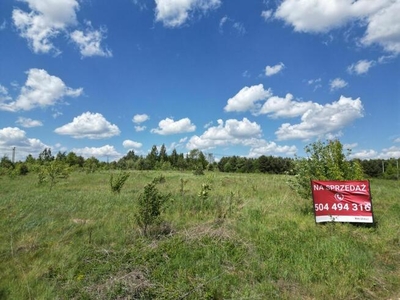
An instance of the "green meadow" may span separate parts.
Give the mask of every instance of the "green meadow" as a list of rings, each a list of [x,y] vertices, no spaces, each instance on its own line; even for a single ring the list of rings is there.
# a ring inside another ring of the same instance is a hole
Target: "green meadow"
[[[373,226],[336,223],[315,224],[311,199],[302,199],[287,185],[288,175],[209,173],[198,177],[189,172],[132,171],[120,193],[111,192],[110,173],[105,171],[95,173],[73,172],[67,179],[60,179],[51,189],[45,184],[39,185],[37,174],[14,177],[0,176],[0,299],[276,299],[400,299],[400,181],[372,179],[371,184],[375,222]],[[152,225],[146,235],[138,224],[138,200],[144,189],[155,178],[159,178],[156,188],[160,193],[169,197],[162,210],[162,222]]]

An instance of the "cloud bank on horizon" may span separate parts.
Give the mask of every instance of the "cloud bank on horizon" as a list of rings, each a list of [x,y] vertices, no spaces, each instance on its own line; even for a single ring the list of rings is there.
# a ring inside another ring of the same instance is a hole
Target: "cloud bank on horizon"
[[[0,74],[0,155],[9,155],[11,147],[18,147],[18,158],[23,159],[29,154],[36,155],[49,146],[54,151],[73,151],[79,155],[118,159],[130,149],[145,156],[152,145],[166,144],[168,149],[177,148],[182,152],[198,149],[220,156],[238,155],[252,157],[263,155],[292,156],[301,152],[306,143],[322,139],[339,138],[352,148],[352,157],[365,159],[400,157],[400,31],[400,0],[288,0],[253,3],[236,3],[220,0],[135,0],[128,3],[88,3],[75,0],[21,0],[1,4],[0,15],[1,63],[4,67]]]

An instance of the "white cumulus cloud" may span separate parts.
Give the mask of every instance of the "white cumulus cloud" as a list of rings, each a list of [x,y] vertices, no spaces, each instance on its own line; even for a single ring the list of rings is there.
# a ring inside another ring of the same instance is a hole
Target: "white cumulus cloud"
[[[396,54],[400,53],[400,25],[398,21],[398,16],[400,13],[400,2],[396,0],[360,0],[356,1],[352,0],[283,0],[275,12],[274,17],[282,20],[293,27],[295,31],[313,33],[324,33],[352,22],[361,27],[366,28],[364,34],[361,38],[361,42],[365,45],[378,44],[382,46],[385,50]]]
[[[4,102],[12,100],[11,96],[9,96],[8,91],[8,89],[2,85],[0,83],[0,106],[1,108],[1,103]]]
[[[27,73],[27,80],[25,84],[21,89],[20,94],[15,101],[6,101],[0,102],[0,110],[15,111],[23,110],[27,111],[39,107],[53,106],[59,102],[65,97],[77,97],[81,95],[84,90],[82,88],[74,89],[67,87],[63,81],[58,77],[48,74],[44,69],[30,69]]]
[[[19,8],[15,8],[12,13],[13,22],[19,33],[19,35],[27,40],[30,47],[34,53],[52,53],[56,55],[60,54],[61,50],[56,47],[53,42],[55,38],[61,35],[70,36],[70,39],[77,45],[80,50],[82,57],[97,56],[112,57],[111,51],[102,47],[100,42],[105,38],[106,28],[102,27],[98,30],[94,30],[91,25],[90,21],[86,22],[87,27],[86,31],[76,30],[71,33],[71,29],[78,26],[77,16],[77,12],[80,8],[78,0],[19,0],[28,4],[30,11],[25,11]]]
[[[82,156],[86,158],[95,157],[99,159],[107,157],[116,158],[123,156],[113,147],[115,146],[108,145],[104,145],[106,146],[98,147],[92,147],[76,148],[72,148],[74,149],[70,150],[79,156]]]
[[[297,150],[296,146],[290,146],[286,145],[282,146],[277,144],[274,142],[269,142],[261,139],[252,145],[252,146],[249,152],[248,157],[255,158],[259,157],[263,155],[278,155],[280,156],[285,155],[290,156],[296,154]]]
[[[30,12],[26,12],[18,8],[15,8],[12,13],[12,17],[14,24],[22,37],[28,40],[29,45],[35,53],[47,53],[51,51],[56,53],[60,51],[53,45],[51,39],[61,34],[68,26],[76,25],[76,11],[79,10],[79,3],[75,0],[60,0],[56,1],[50,0],[23,0],[21,1],[26,2],[31,10]]]
[[[300,116],[310,109],[312,109],[315,104],[310,101],[304,102],[294,100],[294,96],[289,93],[283,98],[278,96],[274,96],[271,89],[265,90],[262,84],[250,87],[245,87],[238,92],[235,96],[229,99],[224,109],[225,111],[230,112],[236,111],[237,112],[242,112],[251,111],[253,115],[257,116],[262,114],[266,114],[273,118],[288,118]]]
[[[221,4],[221,0],[155,0],[156,4],[155,15],[156,13],[156,21],[162,22],[166,27],[178,27],[182,25],[191,18],[194,13],[200,13],[204,14],[211,10],[217,9]]]
[[[5,95],[9,94],[8,93],[8,92],[7,88],[0,84],[0,94]]]
[[[341,89],[347,86],[349,84],[346,81],[340,78],[336,78],[330,81],[330,87],[331,91],[332,91],[336,90]]]
[[[188,118],[184,118],[180,120],[176,121],[170,118],[166,118],[166,119],[160,121],[159,123],[159,127],[151,130],[152,133],[154,133],[162,135],[169,135],[183,133],[192,132],[196,130],[196,125],[192,124],[190,119]]]
[[[396,146],[390,146],[392,147],[382,149],[380,152],[370,149],[360,150],[351,154],[350,156],[351,158],[366,159],[399,159],[400,157],[400,147]]]
[[[261,107],[260,101],[265,101],[265,99],[272,95],[271,89],[265,90],[262,84],[248,87],[247,86],[243,88],[232,98],[228,99],[227,104],[224,108],[225,111],[230,112],[236,111],[237,112],[252,111],[256,111]]]
[[[42,142],[38,139],[32,138],[28,138],[25,131],[17,127],[8,127],[0,129],[0,152],[6,155],[11,159],[12,154],[11,150],[15,147],[16,153],[16,159],[21,160],[25,159],[27,155],[31,154],[36,156],[46,148],[51,148]]]
[[[282,62],[279,63],[273,66],[266,66],[265,71],[265,75],[269,77],[269,76],[273,76],[273,75],[277,74],[283,70],[285,66]]]
[[[343,128],[359,118],[363,117],[364,110],[360,98],[354,99],[341,96],[339,100],[334,102],[331,104],[321,105],[314,102],[314,107],[303,114],[301,118],[301,123],[293,125],[289,123],[282,124],[279,129],[275,132],[277,136],[278,140],[285,140],[296,139],[307,140],[313,138],[333,137],[338,136]]]
[[[266,21],[270,20],[273,16],[273,10],[264,10],[266,11],[262,11],[261,15],[264,20]]]
[[[400,158],[400,147],[396,146],[392,146],[388,148],[384,148],[379,156],[379,158],[389,159],[392,158]]]
[[[34,120],[29,118],[19,117],[20,118],[15,122],[23,127],[27,128],[43,126],[43,124],[42,122],[38,120]]]
[[[287,23],[293,26],[296,31],[309,32],[325,32],[337,27],[342,26],[353,19],[360,18],[376,13],[388,4],[388,0],[377,0],[373,1],[365,0],[360,0],[356,1],[350,0],[332,0],[328,1],[320,0],[283,0],[275,13],[275,17],[283,20]]]
[[[136,124],[140,124],[149,120],[151,118],[146,114],[137,114],[132,118],[132,122]],[[148,127],[141,125],[137,125],[135,126],[134,127],[136,132],[139,132],[143,131]]]
[[[150,119],[148,115],[146,114],[137,114],[132,118],[132,122],[136,124],[139,124],[144,122]]]
[[[374,61],[363,60],[359,60],[357,63],[350,65],[347,69],[350,74],[355,74],[359,75],[367,73],[369,70],[375,63]]]
[[[187,144],[187,149],[208,149],[213,148],[219,146],[238,144],[244,145],[249,143],[249,140],[257,138],[261,136],[262,131],[260,125],[255,122],[251,122],[246,118],[241,119],[243,120],[230,119],[225,122],[220,119],[217,121],[219,125],[210,127],[200,136],[194,135],[196,136],[191,137]]]
[[[25,131],[22,130],[17,127],[5,127],[7,128],[0,129],[0,143],[2,146],[7,145],[12,146],[10,145],[14,145],[14,143],[18,143],[22,140],[24,140],[26,135]]]
[[[364,160],[365,159],[372,159],[377,157],[378,156],[378,152],[370,149],[371,150],[361,150],[351,154],[350,157],[351,158],[356,158]]]
[[[133,141],[131,140],[124,140],[123,143],[123,147],[125,148],[136,149],[140,149],[143,145],[142,143]]]
[[[292,94],[289,93],[283,98],[277,96],[273,96],[267,99],[267,100],[260,109],[259,114],[267,114],[274,118],[289,118],[303,115],[307,111],[313,108],[315,104],[310,101],[306,102],[295,101]]]
[[[4,28],[5,30],[7,26],[7,22],[5,19],[0,25],[0,31],[4,30]]]
[[[362,39],[362,43],[366,45],[370,45],[375,43],[381,45],[385,50],[396,54],[400,54],[400,24],[399,20],[400,10],[400,1],[392,1],[376,0],[372,2],[378,2],[383,4],[381,9],[377,12],[368,16],[368,24],[366,32]],[[368,1],[369,3],[372,1]]]
[[[145,126],[134,126],[136,132],[140,132],[145,131],[147,127]]]
[[[98,30],[93,29],[89,21],[87,24],[88,28],[84,31],[78,30],[73,31],[70,35],[71,40],[77,45],[80,50],[82,57],[100,56],[107,57],[111,57],[112,53],[109,49],[103,48],[101,44],[106,34],[107,30],[103,27]]]
[[[72,122],[55,129],[55,133],[62,135],[69,135],[75,138],[104,139],[112,137],[120,134],[120,131],[116,124],[112,124],[105,119],[102,114],[96,113],[86,112],[79,116],[74,118]]]
[[[296,100],[293,95],[289,93],[284,97],[275,96],[268,89],[268,94],[262,85],[251,87],[253,89],[245,88],[229,101],[225,109],[227,111],[251,111],[254,116],[266,115],[271,118],[293,118],[300,117],[301,121],[299,124],[283,123],[275,133],[279,140],[288,140],[293,139],[308,140],[315,137],[332,139],[338,137],[342,134],[341,130],[358,118],[363,117],[363,106],[360,98],[354,99],[341,96],[339,100],[330,104],[322,105],[316,102]],[[230,137],[226,132],[221,130],[221,126],[209,128],[202,136],[194,136],[191,140],[189,146],[193,147],[197,146],[206,148],[212,146],[225,145],[225,138],[219,138],[221,134]],[[348,84],[339,82],[333,85],[337,88]]]

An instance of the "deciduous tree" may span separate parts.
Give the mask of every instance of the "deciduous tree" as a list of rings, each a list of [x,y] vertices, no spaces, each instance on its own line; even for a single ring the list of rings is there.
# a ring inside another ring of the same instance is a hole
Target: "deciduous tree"
[[[330,140],[326,143],[319,141],[311,144],[305,147],[305,151],[308,157],[306,158],[298,158],[295,162],[295,177],[290,181],[290,185],[304,198],[310,198],[311,196],[310,179],[320,180],[354,180],[363,179],[364,175],[361,164],[356,160],[349,160],[348,158],[351,152],[349,149],[345,155],[343,152],[343,147],[339,140]]]

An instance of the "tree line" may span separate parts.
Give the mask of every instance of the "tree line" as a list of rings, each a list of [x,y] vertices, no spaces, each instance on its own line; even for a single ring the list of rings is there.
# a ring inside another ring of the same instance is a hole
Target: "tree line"
[[[12,162],[7,156],[3,156],[0,161],[0,174],[4,174],[11,171],[19,175],[24,175],[30,172],[34,172],[39,170],[41,166],[48,164],[52,162],[57,162],[64,165],[71,170],[78,170],[85,171],[89,173],[99,170],[167,170],[193,171],[201,174],[204,170],[234,173],[253,173],[286,174],[295,175],[295,171],[296,159],[284,157],[268,156],[263,155],[257,158],[251,158],[236,156],[226,156],[217,161],[211,153],[204,154],[201,150],[194,149],[185,154],[179,153],[174,149],[169,155],[164,144],[159,148],[153,144],[150,152],[146,155],[138,155],[132,150],[128,151],[124,156],[115,161],[107,162],[101,161],[94,157],[85,158],[73,152],[59,152],[55,155],[53,155],[50,148],[45,148],[35,159],[30,153],[24,161]],[[399,179],[398,159],[376,159],[362,160],[356,159],[362,168],[364,175],[369,178]]]

